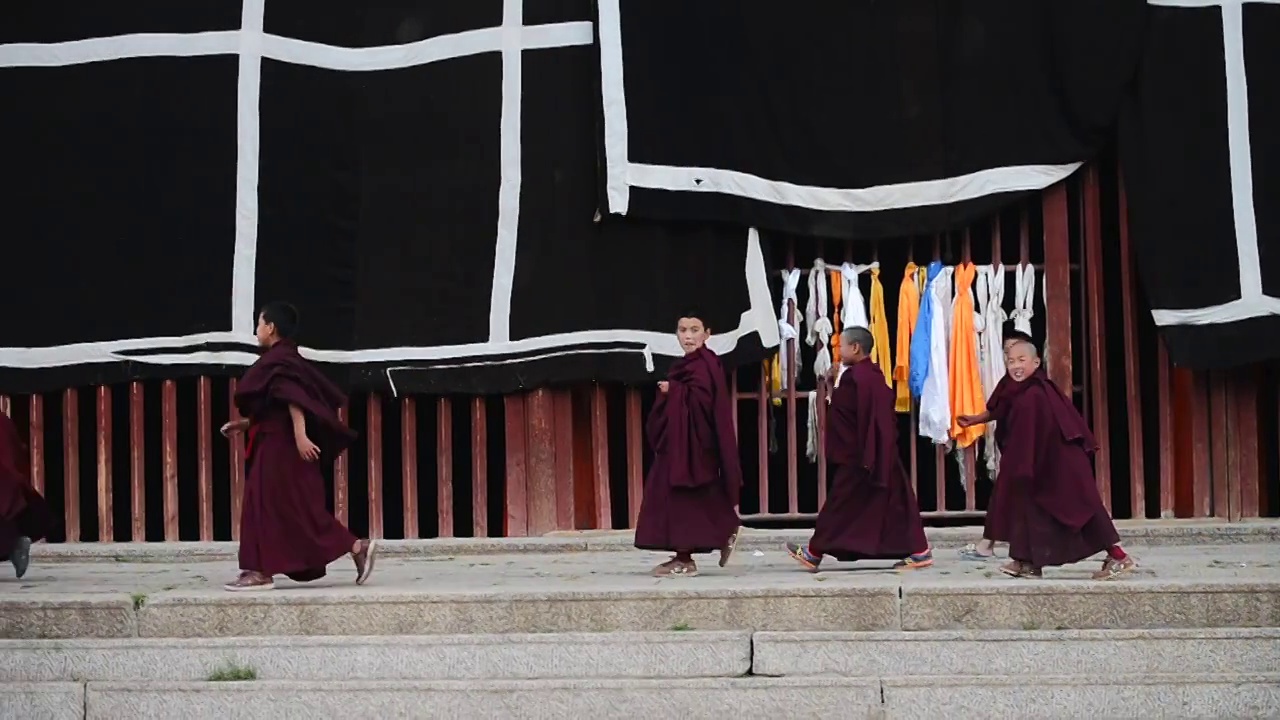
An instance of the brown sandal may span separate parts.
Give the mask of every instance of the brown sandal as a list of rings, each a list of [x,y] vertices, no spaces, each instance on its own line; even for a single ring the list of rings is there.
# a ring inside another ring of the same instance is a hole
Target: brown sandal
[[[735,548],[738,537],[738,532],[736,529],[728,539],[724,547],[720,549],[719,564],[722,568],[726,566]]]
[[[693,577],[697,576],[698,572],[696,565],[693,561],[683,561],[673,557],[672,559],[655,567],[652,573],[655,577]]]
[[[357,574],[356,585],[363,585],[369,578],[373,572],[376,555],[376,540],[371,539],[362,541],[360,552],[351,554],[357,570]]]
[[[1136,563],[1131,556],[1127,556],[1123,559],[1118,561],[1109,557],[1104,560],[1101,570],[1093,573],[1092,578],[1095,580],[1113,580],[1131,571],[1137,567]]]
[[[1035,567],[1029,563],[1015,560],[999,568],[1001,572],[1015,578],[1042,578],[1042,570]]]
[[[233,581],[223,586],[225,590],[231,592],[242,592],[265,591],[274,590],[274,579],[265,575],[251,571],[241,571],[240,575]]]

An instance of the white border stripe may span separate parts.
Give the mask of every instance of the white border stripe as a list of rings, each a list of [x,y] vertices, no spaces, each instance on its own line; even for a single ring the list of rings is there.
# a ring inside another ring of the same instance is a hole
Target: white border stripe
[[[625,215],[629,208],[628,160],[628,126],[622,55],[620,8],[618,0],[597,0],[598,22],[605,154],[606,164],[606,192],[608,209],[611,213]]]
[[[367,71],[405,68],[453,58],[470,56],[500,49],[501,28],[485,28],[429,38],[418,42],[401,45],[355,48],[328,45],[273,35],[265,36],[264,55],[270,59],[295,64],[344,71]]]
[[[1148,0],[1148,5],[1166,7],[1195,8],[1222,7],[1239,7],[1244,4],[1280,4],[1280,0]]]
[[[504,0],[503,24],[501,29],[502,45],[501,110],[500,123],[500,177],[495,254],[489,318],[489,341],[494,344],[510,340],[510,314],[517,254],[521,180],[522,57],[521,40],[523,17],[523,0]]]
[[[33,43],[0,44],[0,67],[54,67],[135,58],[160,57],[187,57],[236,53],[239,46],[239,32],[233,30],[182,34],[161,34],[141,33],[45,44]]]
[[[1240,299],[1214,306],[1190,309],[1152,309],[1153,322],[1158,326],[1183,325],[1202,325],[1232,323],[1270,315],[1280,315],[1280,299],[1267,296],[1262,296],[1249,299]]]
[[[232,332],[242,328],[247,333],[253,326],[256,304],[256,255],[258,235],[259,209],[258,203],[260,128],[259,108],[265,0],[243,0],[239,53],[239,71],[237,91],[237,155],[235,232],[232,279],[230,325]]]
[[[772,203],[824,211],[851,212],[872,212],[953,203],[1005,192],[1040,190],[1061,181],[1077,170],[1082,162],[1062,165],[1036,165],[993,168],[959,176],[925,181],[851,189],[805,186],[762,178],[748,173],[714,168],[697,168],[632,164],[628,167],[627,180],[631,186],[664,190],[721,193]]]

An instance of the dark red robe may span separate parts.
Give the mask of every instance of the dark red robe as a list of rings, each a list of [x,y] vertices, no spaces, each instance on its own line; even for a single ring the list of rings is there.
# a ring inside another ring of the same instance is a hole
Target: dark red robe
[[[724,369],[715,353],[704,347],[677,360],[668,372],[668,392],[660,394],[646,421],[646,432],[655,456],[646,480],[635,536],[636,548],[651,550],[709,552],[722,548],[740,525],[735,508],[739,500],[742,474],[732,416],[732,399],[726,383]]]
[[[1011,558],[1039,567],[1065,565],[1083,560],[1120,542],[1118,534],[1097,489],[1091,460],[1098,444],[1079,412],[1041,368],[1027,380],[1010,384],[1005,395],[1003,452],[997,486],[1007,486],[1008,502],[1000,511],[1007,526]]]
[[[239,555],[240,569],[270,575],[283,574],[298,582],[323,578],[328,564],[351,551],[357,539],[327,510],[322,463],[329,463],[353,442],[355,435],[336,414],[344,399],[339,389],[300,355],[295,344],[283,340],[264,352],[238,383],[234,400],[239,412],[250,420],[247,443],[246,474],[242,511]],[[300,408],[306,417],[308,437],[322,450],[319,462],[304,461],[297,448],[289,408],[291,404]]]
[[[0,412],[0,561],[7,560],[16,541],[21,537],[26,537],[34,542],[46,537],[52,523],[52,517],[45,499],[30,483],[30,457],[16,425],[8,415]]]
[[[886,385],[883,374],[871,360],[864,360],[849,367],[832,393],[825,434],[826,456],[833,469],[833,478],[826,502],[820,511],[808,550],[816,556],[829,555],[843,561],[866,559],[901,559],[926,550],[928,545],[914,492],[898,453],[897,420],[894,391]]]
[[[1009,534],[1006,509],[1009,504],[1009,494],[1007,485],[995,482],[988,503],[984,524],[983,538],[994,541],[1007,542]],[[995,423],[994,440],[998,449],[1003,453],[1005,440],[1007,436],[1007,424],[1005,418],[1009,404],[1007,400],[1009,387],[1016,384],[1006,373],[998,383],[987,403],[987,410],[990,415],[991,421]]]

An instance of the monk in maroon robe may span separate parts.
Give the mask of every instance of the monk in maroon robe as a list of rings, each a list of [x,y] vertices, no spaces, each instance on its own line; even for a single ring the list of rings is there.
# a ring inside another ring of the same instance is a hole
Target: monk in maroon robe
[[[257,336],[265,351],[238,383],[233,402],[244,419],[232,421],[222,428],[225,435],[247,430],[246,465],[239,554],[240,576],[224,587],[230,591],[272,590],[274,575],[284,575],[300,583],[325,577],[327,564],[351,553],[356,567],[356,584],[364,584],[373,570],[375,542],[358,539],[328,511],[320,462],[330,462],[350,445],[355,436],[336,414],[344,399],[339,389],[301,356],[293,339],[298,323],[297,311],[286,303],[267,304],[258,317]]]
[[[1098,446],[1082,416],[1041,367],[1036,347],[1021,341],[1012,348],[1007,359],[1011,384],[1007,387],[998,411],[1003,415],[1003,452],[997,487],[1007,487],[1007,497],[999,509],[1002,526],[997,532],[1007,532],[1011,562],[1000,569],[1013,577],[1041,577],[1043,567],[1075,563],[1101,552],[1107,552],[1102,569],[1093,575],[1095,579],[1111,579],[1133,569],[1137,564],[1119,547],[1119,536],[1097,489],[1091,460]]]
[[[826,456],[833,469],[833,481],[826,500],[819,513],[814,533],[808,545],[787,544],[788,554],[814,573],[825,555],[844,562],[867,559],[896,559],[895,568],[902,570],[925,568],[933,564],[932,553],[925,534],[915,495],[898,453],[897,422],[894,391],[886,384],[884,374],[870,358],[874,340],[867,328],[850,327],[840,335],[840,361],[846,366],[832,393],[825,432]]]
[[[53,521],[45,500],[30,482],[30,457],[16,425],[8,415],[0,412],[0,561],[7,560],[12,563],[18,578],[23,578],[28,568],[32,542],[45,538]]]
[[[646,433],[655,457],[647,477],[635,535],[636,548],[674,552],[674,557],[653,569],[656,576],[695,576],[698,571],[692,555],[720,550],[719,565],[725,567],[734,547],[739,526],[737,511],[742,475],[732,415],[732,398],[726,384],[724,368],[716,354],[704,345],[711,331],[696,313],[679,318],[677,336],[685,355],[672,365],[666,381],[660,382],[658,398],[646,421]]]
[[[996,484],[987,506],[982,538],[979,543],[968,545],[960,551],[961,558],[971,560],[984,561],[993,558],[995,542],[1008,542],[1008,535],[1002,509],[1008,502],[1008,493],[1003,486]],[[1005,394],[1009,386],[1014,382],[1006,372],[988,398],[985,413],[972,416],[958,416],[957,421],[961,427],[995,422],[994,439],[999,450],[1003,453],[1004,429],[1003,419],[1007,405],[1004,401]],[[1014,328],[1007,332],[1002,344],[1007,369],[1010,350],[1019,342],[1033,343],[1033,337]]]

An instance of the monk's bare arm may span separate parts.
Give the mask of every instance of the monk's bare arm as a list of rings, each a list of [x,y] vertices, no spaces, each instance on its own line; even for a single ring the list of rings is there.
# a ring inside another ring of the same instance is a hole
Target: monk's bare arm
[[[968,427],[974,425],[989,423],[992,420],[990,411],[986,411],[976,415],[964,415],[957,418],[958,424],[962,427]]]
[[[289,408],[295,439],[296,441],[301,442],[307,439],[305,413],[297,406],[290,403]]]

